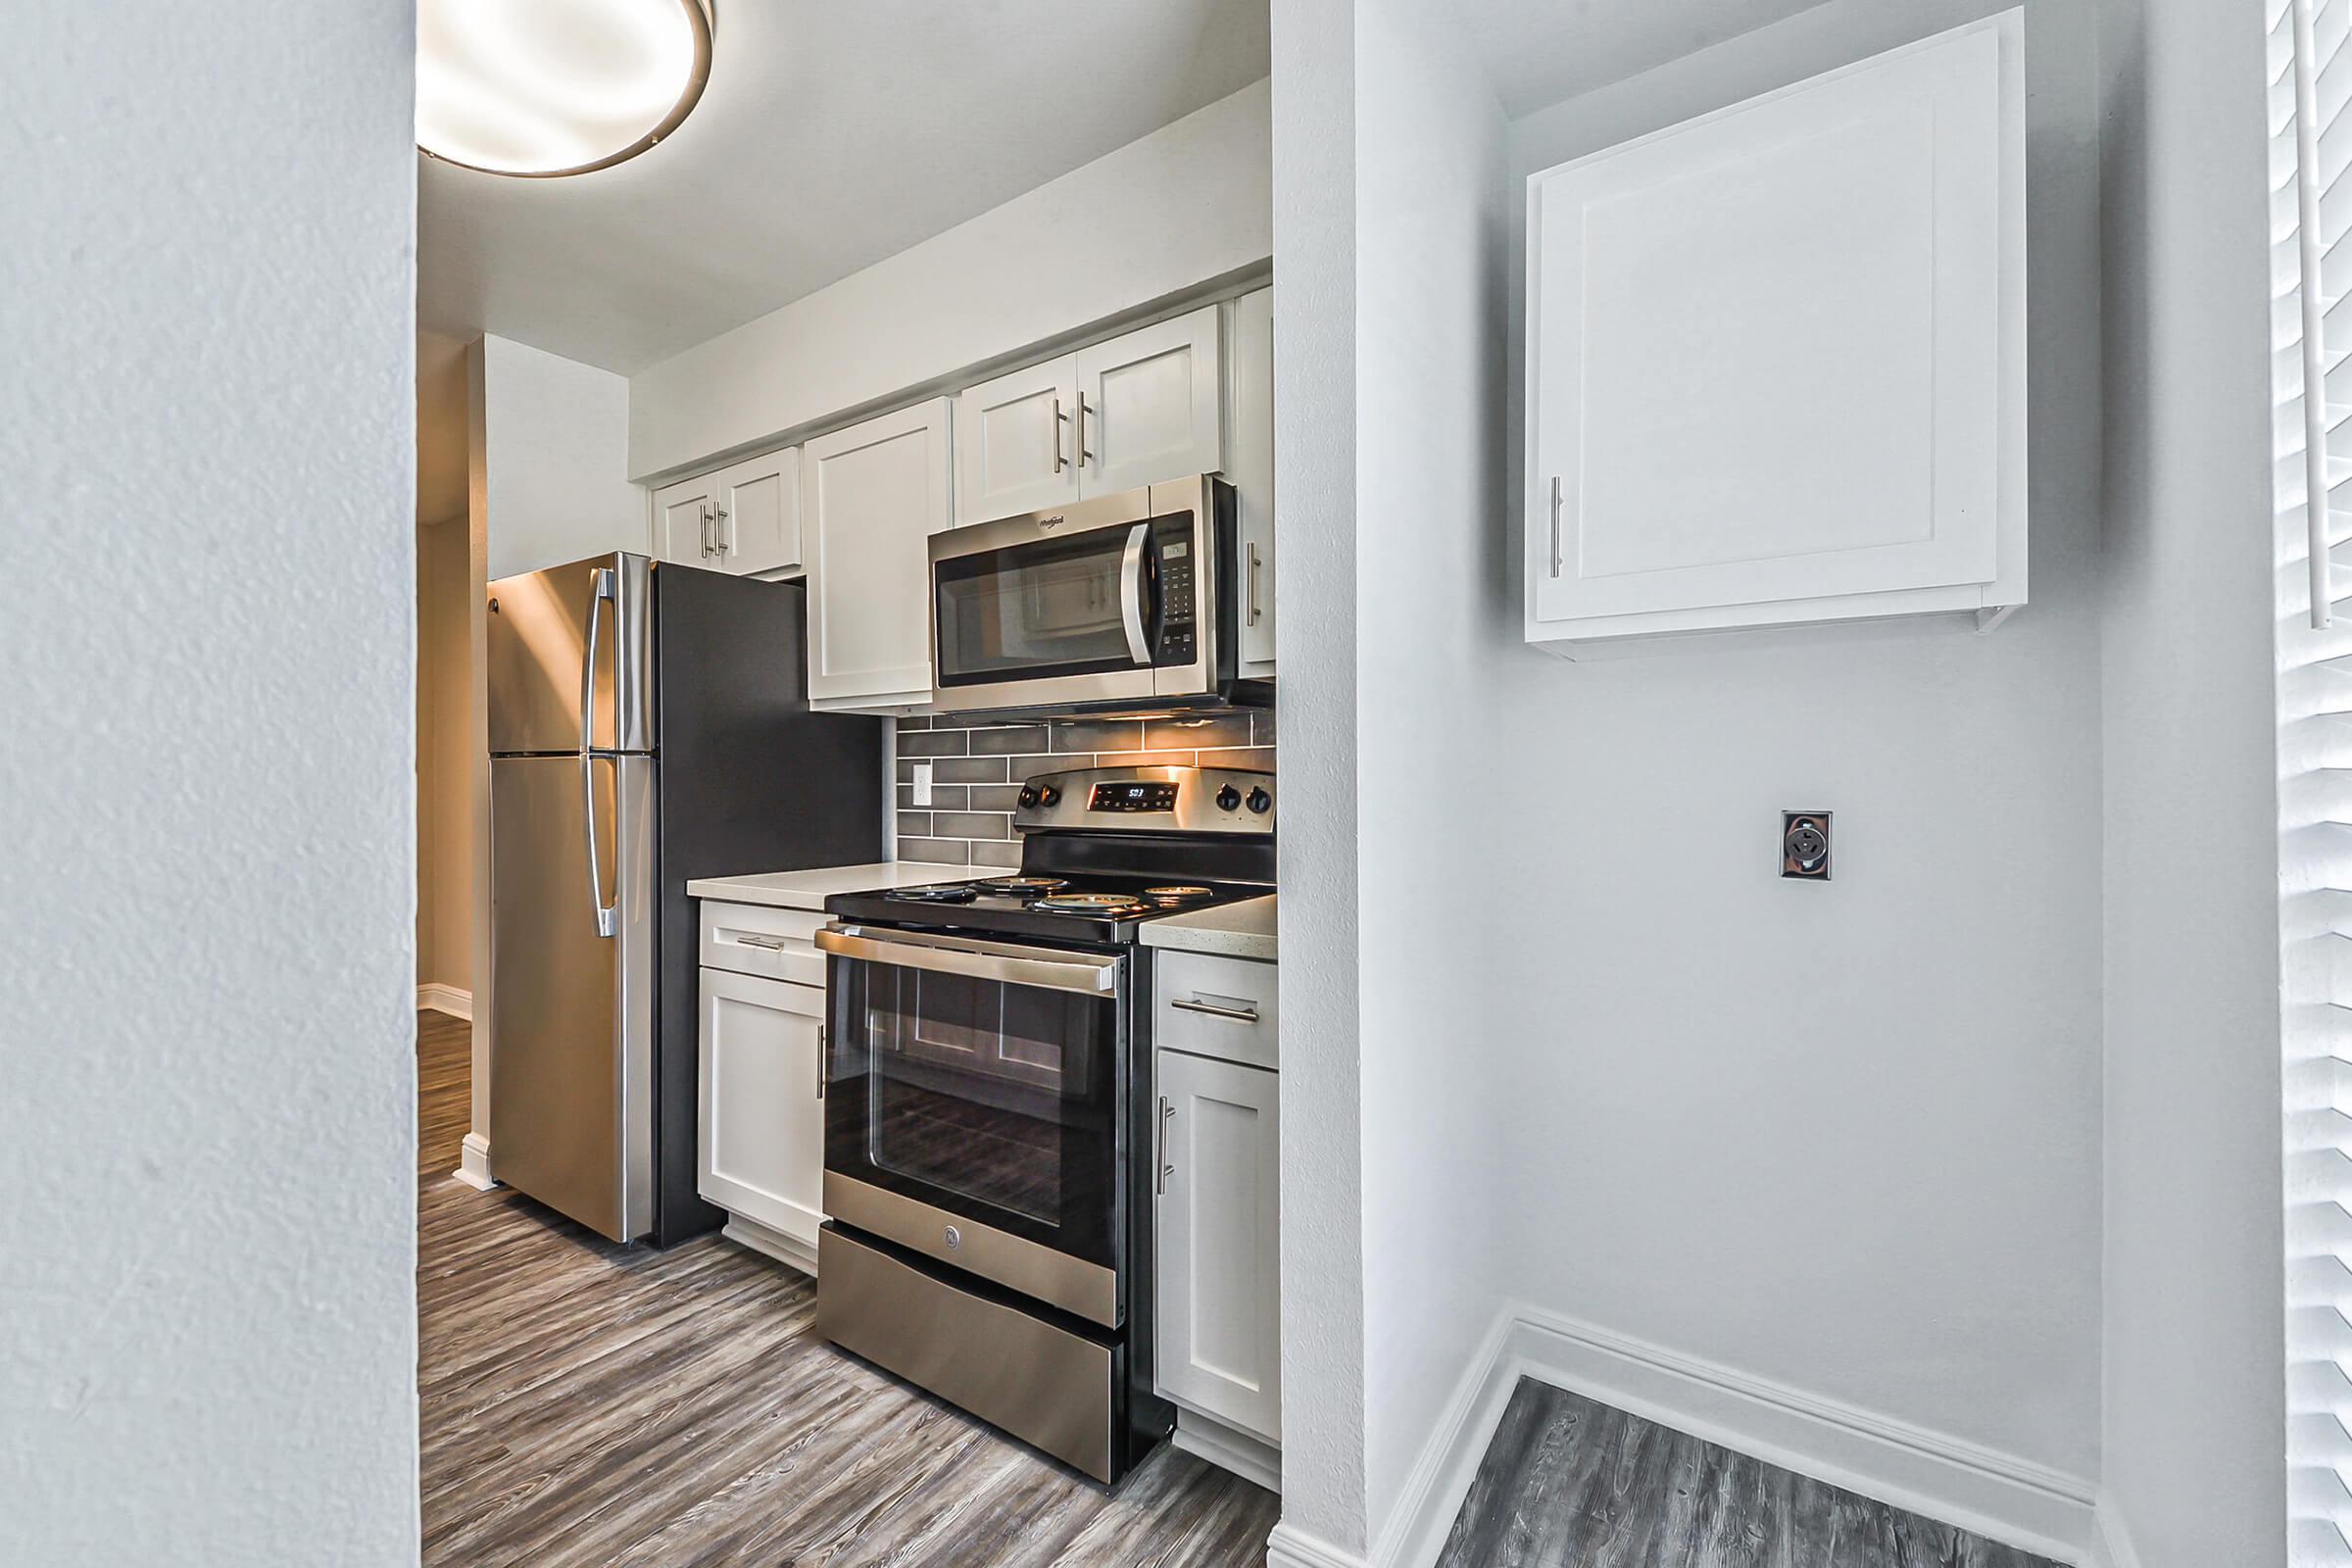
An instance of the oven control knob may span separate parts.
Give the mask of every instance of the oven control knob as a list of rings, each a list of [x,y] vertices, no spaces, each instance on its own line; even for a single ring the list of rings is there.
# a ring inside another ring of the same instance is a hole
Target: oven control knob
[[[945,1226],[943,1239],[947,1250],[959,1250],[961,1239],[959,1229],[953,1225]]]
[[[1051,807],[1058,803],[1062,796],[1061,790],[1057,786],[1046,785],[1039,788],[1037,794],[1038,804],[1047,807]]]
[[[1020,789],[1017,799],[1018,806],[1023,808],[1035,808],[1039,803],[1039,792],[1033,787],[1025,785]]]
[[[1240,790],[1235,785],[1228,783],[1221,788],[1215,797],[1215,803],[1222,810],[1231,811],[1236,809],[1241,806],[1243,798]]]
[[[1247,801],[1248,808],[1252,813],[1263,814],[1270,810],[1273,803],[1270,793],[1260,786],[1250,791]]]

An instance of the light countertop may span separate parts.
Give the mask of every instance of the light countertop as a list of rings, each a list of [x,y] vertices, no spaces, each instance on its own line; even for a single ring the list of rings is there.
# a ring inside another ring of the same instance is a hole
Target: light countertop
[[[894,861],[690,880],[686,890],[691,897],[821,912],[825,897],[835,894],[968,879],[976,874],[972,866],[917,861]]]
[[[1141,928],[1141,941],[1148,946],[1268,961],[1277,961],[1277,896],[1270,895],[1228,905],[1146,921]]]

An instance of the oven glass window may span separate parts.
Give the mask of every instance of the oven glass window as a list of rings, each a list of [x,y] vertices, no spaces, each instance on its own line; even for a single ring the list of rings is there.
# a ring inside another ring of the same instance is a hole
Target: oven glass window
[[[940,561],[934,568],[938,680],[946,686],[1112,671],[1149,666],[1152,659],[1137,660],[1130,641],[1125,561],[1132,528],[1114,526]],[[1133,610],[1140,636],[1148,636],[1156,609],[1158,565],[1154,550],[1144,549]]]
[[[1056,1232],[1069,1222],[1092,1229],[1105,1210],[1110,1122],[1106,1074],[1115,1043],[1115,1010],[1106,999],[909,968],[871,964],[866,971],[861,1023],[867,1071],[866,1156],[895,1186],[958,1208],[975,1202]]]

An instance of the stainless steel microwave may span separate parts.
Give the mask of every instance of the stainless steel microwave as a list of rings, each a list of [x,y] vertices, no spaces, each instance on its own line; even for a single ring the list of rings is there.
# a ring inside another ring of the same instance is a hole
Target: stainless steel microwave
[[[933,705],[937,710],[1151,711],[1271,702],[1270,682],[1237,680],[1236,493],[1225,480],[1203,475],[1091,499],[1070,506],[949,530],[929,539]]]

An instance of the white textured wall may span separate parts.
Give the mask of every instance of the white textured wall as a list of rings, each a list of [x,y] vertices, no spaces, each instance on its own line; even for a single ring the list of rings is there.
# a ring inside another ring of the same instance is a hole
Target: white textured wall
[[[2104,0],[2101,9],[2107,317],[2107,612],[2104,631],[2106,924],[2105,1485],[2108,1519],[2128,1535],[2145,1568],[2275,1565],[2285,1561],[2275,737],[2273,728],[2265,8],[2201,0]]]
[[[1315,808],[1285,816],[1280,848],[1284,899],[1282,1194],[1284,1530],[1351,1553],[1365,1546],[1363,1167],[1359,1089],[1356,510],[1356,431],[1351,410],[1358,348],[1354,253],[1354,0],[1278,0],[1272,9],[1272,234],[1282,260],[1275,278],[1275,438],[1283,564],[1277,579],[1283,787]]]
[[[27,1564],[404,1563],[416,1561],[413,669],[413,33],[406,4],[90,0],[12,9],[0,81],[0,205],[10,231],[0,308],[1,583],[0,793],[12,839],[0,865],[0,988],[7,1017],[0,1065],[0,1560]]]
[[[1432,0],[1357,0],[1355,158],[1357,704],[1359,868],[1366,1499],[1375,1561],[1394,1561],[1393,1510],[1463,1370],[1500,1307],[1509,1180],[1492,1132],[1497,1100],[1515,1091],[1494,1073],[1498,981],[1482,975],[1474,934],[1485,912],[1464,906],[1465,878],[1485,871],[1485,850],[1462,843],[1466,831],[1491,844],[1498,823],[1481,805],[1508,735],[1526,716],[1503,711],[1489,606],[1503,575],[1504,321],[1507,223],[1503,113],[1466,41]],[[1294,884],[1286,882],[1285,927],[1296,919]],[[1287,752],[1298,725],[1285,713]]]
[[[2033,604],[1996,632],[1893,639],[1847,631],[1799,647],[1755,640],[1575,665],[1514,647],[1504,657],[1505,754],[1462,837],[1499,850],[1496,866],[1527,911],[1501,925],[1466,984],[1504,998],[1490,1077],[1508,1157],[1513,1292],[1533,1303],[1699,1358],[2087,1478],[2097,1474],[2099,1432],[2100,974],[2099,420],[2094,40],[2088,0],[2030,0],[2027,10],[2031,226]],[[1996,0],[1838,0],[1514,123],[1513,174],[1543,169],[2001,9]],[[1774,876],[1780,809],[1837,812],[1837,880],[1822,887]],[[1516,600],[1502,593],[1490,610],[1499,636],[1512,635]]]
[[[1261,81],[909,249],[633,376],[629,471],[640,479],[691,468],[725,451],[747,449],[859,411],[906,401],[969,368],[1018,355],[1049,339],[1076,335],[1219,279],[1262,271],[1272,253],[1268,181],[1269,85]]]
[[[615,550],[646,551],[650,540],[646,496],[626,477],[630,383],[621,376],[493,335],[478,342],[485,448],[487,570],[492,580]]]

